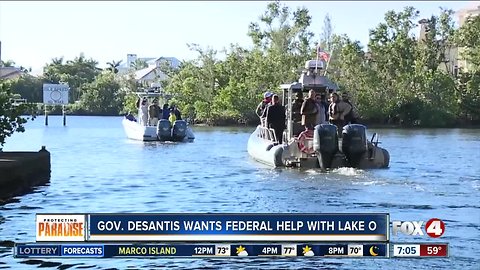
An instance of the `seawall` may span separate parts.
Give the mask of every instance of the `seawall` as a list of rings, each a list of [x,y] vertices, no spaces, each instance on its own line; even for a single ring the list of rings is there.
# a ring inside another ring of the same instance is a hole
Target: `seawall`
[[[35,186],[48,183],[50,179],[51,167],[51,163],[50,152],[45,149],[43,146],[39,152],[0,152],[0,204],[4,203],[13,197],[25,194],[31,191]]]

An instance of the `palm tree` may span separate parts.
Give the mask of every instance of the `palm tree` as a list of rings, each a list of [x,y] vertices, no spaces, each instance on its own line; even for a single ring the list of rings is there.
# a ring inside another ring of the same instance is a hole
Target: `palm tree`
[[[52,60],[52,64],[55,65],[63,65],[64,58],[62,57],[58,58],[53,58]]]
[[[123,60],[118,61],[118,62],[114,60],[112,62],[108,62],[106,63],[110,66],[106,69],[114,73],[115,74],[117,74],[119,70],[118,69],[118,68]]]
[[[30,68],[26,68],[26,67],[21,66],[19,67],[20,71],[21,71],[25,73],[27,73],[32,71],[32,70],[31,66]]]
[[[136,59],[132,64],[131,62],[131,68],[135,69],[133,70],[138,70],[148,67],[148,65],[146,61],[140,59]]]
[[[4,61],[2,60],[0,64],[1,64],[0,66],[5,67],[14,67],[15,63],[14,61],[10,60]]]

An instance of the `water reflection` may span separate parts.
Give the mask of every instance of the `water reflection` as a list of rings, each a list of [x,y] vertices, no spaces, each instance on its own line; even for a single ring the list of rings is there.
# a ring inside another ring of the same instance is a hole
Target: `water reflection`
[[[360,269],[432,267],[459,269],[463,268],[472,269],[479,257],[480,245],[476,225],[480,219],[480,210],[478,206],[480,183],[479,152],[480,130],[447,129],[411,130],[371,129],[368,133],[379,132],[382,144],[391,154],[390,168],[382,170],[362,170],[342,168],[325,173],[316,170],[274,169],[255,162],[248,155],[246,148],[248,137],[253,128],[223,128],[193,127],[197,139],[192,143],[179,143],[137,142],[126,139],[119,118],[103,117],[68,117],[68,127],[61,127],[61,119],[50,118],[50,126],[44,127],[41,116],[27,126],[27,132],[15,135],[7,140],[5,150],[37,150],[45,144],[52,154],[52,172],[50,185],[44,186],[0,208],[0,241],[32,242],[35,238],[35,213],[58,212],[62,213],[85,212],[251,212],[290,212],[294,213],[309,212],[378,212],[391,214],[391,220],[426,220],[434,217],[443,218],[447,226],[445,236],[440,240],[450,243],[451,258],[428,260],[348,260],[329,259],[307,260],[300,258],[250,258],[246,260],[222,259],[130,259],[95,260],[13,260],[10,248],[0,245],[0,267],[22,268],[54,267],[60,269],[96,268],[154,268],[168,266],[174,268],[291,268]],[[432,241],[436,239],[412,239],[400,236],[393,241]]]

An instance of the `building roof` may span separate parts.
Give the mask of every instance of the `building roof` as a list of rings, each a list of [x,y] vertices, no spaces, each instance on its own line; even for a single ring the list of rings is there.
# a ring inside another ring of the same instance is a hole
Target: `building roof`
[[[159,60],[164,59],[169,61],[172,63],[172,67],[178,67],[180,64],[180,60],[179,60],[175,57],[160,57],[156,58],[152,57],[141,57],[136,59],[139,60],[146,62],[149,65],[154,64]],[[119,67],[121,69],[125,69],[130,68],[126,65],[128,65],[127,61],[123,62],[122,62]]]
[[[137,58],[137,60],[143,61],[147,63],[148,64],[152,64],[152,60],[154,64],[155,63],[155,59],[157,58],[148,57],[146,58]],[[122,60],[122,62],[119,66],[118,68],[122,69],[126,69],[130,67],[126,66],[128,65],[127,61],[123,62]]]
[[[19,77],[24,74],[25,74],[25,72],[15,67],[0,67],[0,79],[10,79]]]
[[[458,17],[459,23],[461,27],[465,21],[467,17],[472,16],[476,16],[480,14],[480,1],[472,1],[468,6],[464,8],[457,11],[456,14]]]
[[[178,58],[172,57],[160,57],[155,60],[155,62],[156,62],[160,60],[166,60],[170,62],[172,67],[174,68],[178,68],[180,64],[180,60],[176,59]]]
[[[140,80],[149,74],[156,69],[156,64],[150,64],[148,67],[140,70],[137,70],[135,73],[135,78],[136,80]]]

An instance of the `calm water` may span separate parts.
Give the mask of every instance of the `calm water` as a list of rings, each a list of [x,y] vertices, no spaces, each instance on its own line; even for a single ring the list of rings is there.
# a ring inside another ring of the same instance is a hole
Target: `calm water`
[[[423,268],[429,267],[464,269],[477,268],[480,255],[480,130],[445,129],[425,130],[368,130],[379,132],[382,145],[391,152],[390,169],[367,171],[343,168],[329,173],[321,173],[314,170],[273,169],[252,161],[246,150],[247,138],[254,128],[208,128],[194,127],[196,142],[187,144],[163,144],[155,142],[142,143],[125,139],[120,117],[67,117],[68,127],[61,126],[61,118],[50,116],[48,127],[43,126],[43,116],[27,125],[27,131],[7,139],[5,150],[38,150],[45,144],[52,155],[52,175],[49,185],[37,188],[35,192],[21,197],[16,201],[0,207],[0,241],[35,242],[35,212],[73,213],[78,212],[313,212],[389,212],[392,220],[426,220],[436,216],[446,222],[446,233],[437,242],[450,242],[450,259],[343,259],[267,258],[234,260],[230,259],[92,259],[36,260],[14,259],[10,248],[0,246],[0,268],[12,268],[16,269],[46,267],[65,269],[89,268],[93,269],[139,267],[150,268],[166,266],[181,268],[201,267],[206,268],[232,267],[275,268],[315,268],[334,269]],[[392,241],[405,242],[411,241],[436,242],[426,238],[393,237]]]

